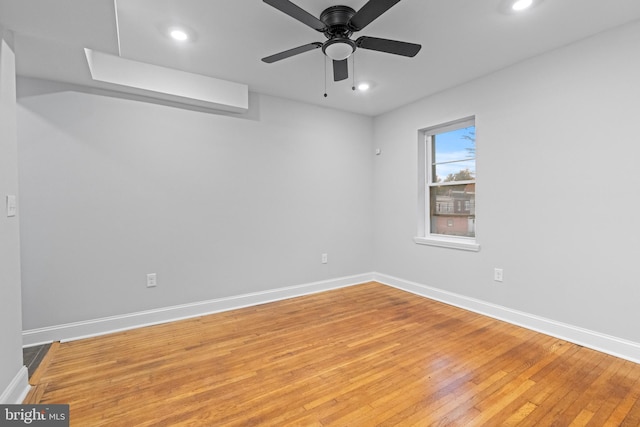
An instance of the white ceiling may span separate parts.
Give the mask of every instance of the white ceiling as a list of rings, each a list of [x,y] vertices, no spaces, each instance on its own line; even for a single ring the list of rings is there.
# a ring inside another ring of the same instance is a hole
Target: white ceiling
[[[271,64],[262,63],[261,58],[291,48],[316,41],[324,41],[324,36],[259,0],[117,0],[117,4],[112,0],[0,0],[0,24],[14,31],[18,74],[101,88],[101,83],[91,80],[83,49],[89,48],[135,60],[246,84],[253,91],[369,115],[377,115],[423,97],[460,84],[522,60],[640,18],[640,0],[542,0],[533,8],[520,14],[508,13],[504,0],[402,0],[361,32],[354,33],[354,38],[363,35],[394,39],[422,44],[423,48],[414,59],[361,49],[355,53],[356,81],[369,81],[373,88],[366,93],[352,92],[351,63],[349,80],[333,83],[331,65],[327,60],[327,98],[323,97],[325,81],[324,56],[318,49]],[[196,37],[191,42],[179,43],[169,38],[165,31],[172,25],[186,25]],[[293,0],[297,5],[316,16],[326,8],[336,4],[336,0]],[[367,0],[338,0],[358,11]]]

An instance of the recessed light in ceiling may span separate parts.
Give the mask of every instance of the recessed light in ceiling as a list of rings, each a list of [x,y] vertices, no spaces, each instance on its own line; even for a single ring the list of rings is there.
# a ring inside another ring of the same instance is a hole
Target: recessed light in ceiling
[[[363,92],[369,90],[370,88],[370,84],[365,82],[361,82],[363,83],[359,83],[357,87],[358,90]]]
[[[516,0],[512,5],[512,9],[515,11],[521,11],[527,9],[533,5],[533,0]]]
[[[185,41],[189,39],[189,35],[184,31],[180,29],[171,29],[169,35],[174,39],[178,41]]]

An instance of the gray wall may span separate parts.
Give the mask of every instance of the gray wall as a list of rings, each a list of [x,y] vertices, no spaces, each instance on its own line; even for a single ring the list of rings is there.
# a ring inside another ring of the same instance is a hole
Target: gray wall
[[[640,23],[635,23],[540,56],[373,119],[266,96],[253,96],[250,114],[238,118],[96,93],[87,93],[72,87],[30,79],[19,80],[19,149],[24,315],[24,329],[31,329],[374,271],[640,343],[640,313],[635,305],[640,295],[636,270],[640,229],[636,220],[639,146],[636,122],[640,107],[640,55]],[[477,237],[482,249],[477,253],[417,245],[412,240],[417,230],[417,130],[475,114],[478,140]],[[145,273],[158,272],[158,289],[145,289]],[[504,268],[504,283],[493,282],[493,267]],[[322,252],[329,252],[329,265],[319,264]],[[382,156],[372,156],[376,146],[383,150]]]
[[[636,268],[640,254],[639,191],[640,132],[637,125],[640,112],[640,54],[640,23],[634,23],[526,61],[467,84],[436,95],[377,118],[374,124],[375,145],[385,153],[374,161],[375,265],[378,272],[607,334],[640,342],[640,284]],[[477,238],[482,250],[478,253],[418,245],[411,240],[416,235],[417,153],[418,129],[472,115],[477,117]],[[504,283],[493,282],[493,267],[504,268]]]
[[[371,118],[261,95],[252,96],[250,112],[243,116],[217,114],[104,93],[89,93],[78,88],[40,80],[18,79],[20,158],[20,182],[22,194],[22,256],[25,330],[313,282],[372,271],[372,123]],[[146,273],[157,272],[158,288],[146,289]],[[321,265],[321,253],[329,254],[329,264]]]
[[[10,35],[0,26],[0,344],[0,394],[5,391],[22,367],[22,336],[20,270],[20,245],[18,217],[6,217],[6,194],[18,195],[18,162],[16,128],[16,103],[15,58]]]

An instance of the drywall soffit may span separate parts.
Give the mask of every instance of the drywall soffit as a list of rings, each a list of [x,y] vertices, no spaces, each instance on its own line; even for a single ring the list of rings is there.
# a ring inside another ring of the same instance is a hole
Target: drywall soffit
[[[248,85],[222,80],[202,75],[135,61],[85,48],[85,53],[92,79],[98,81],[113,85],[120,91],[217,110],[239,113],[248,112]]]

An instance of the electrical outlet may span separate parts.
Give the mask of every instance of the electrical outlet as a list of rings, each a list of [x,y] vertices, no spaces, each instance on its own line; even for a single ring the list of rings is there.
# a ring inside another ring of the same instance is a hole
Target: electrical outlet
[[[494,268],[494,281],[501,282],[503,282],[503,269],[499,268]]]
[[[328,254],[324,253],[323,252],[321,260],[322,264],[327,264],[328,262]]]
[[[157,286],[157,278],[156,273],[151,273],[147,274],[147,283],[146,285],[148,288]]]
[[[6,199],[7,217],[14,217],[16,216],[17,208],[17,203],[16,196],[14,195],[8,195],[7,194]]]

